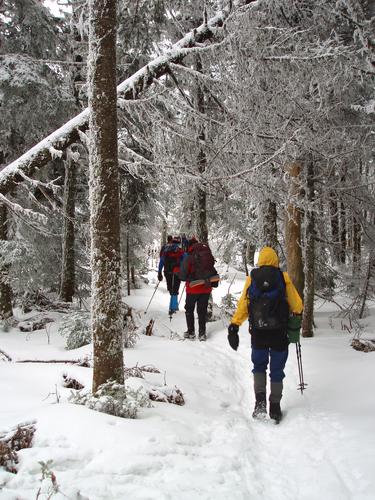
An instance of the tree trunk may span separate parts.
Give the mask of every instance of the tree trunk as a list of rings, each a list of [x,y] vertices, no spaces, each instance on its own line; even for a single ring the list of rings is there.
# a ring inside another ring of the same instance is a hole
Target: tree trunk
[[[166,243],[167,239],[167,232],[168,228],[167,221],[167,213],[165,219],[163,219],[161,235],[161,247]]]
[[[300,296],[303,297],[304,283],[304,278],[301,243],[301,213],[299,208],[293,203],[293,199],[299,196],[300,190],[300,174],[301,166],[297,163],[293,163],[287,167],[290,179],[289,203],[287,209],[286,234],[287,268],[289,274]]]
[[[315,278],[315,217],[313,204],[314,200],[314,165],[313,161],[309,161],[307,165],[307,196],[309,205],[305,213],[306,221],[305,254],[305,260],[306,270],[304,294],[304,309],[302,325],[302,337],[312,337],[314,334],[313,328],[314,302],[315,288],[314,284]]]
[[[255,253],[256,249],[255,245],[252,244],[248,242],[247,247],[247,262],[250,267],[254,267],[255,263],[254,261],[255,259]]]
[[[13,316],[12,305],[12,292],[11,288],[9,284],[9,275],[8,277],[9,270],[8,266],[2,266],[0,270],[0,319],[4,320],[9,318]],[[4,205],[0,204],[0,240],[4,241],[8,241],[8,220],[7,209]]]
[[[360,274],[361,254],[361,226],[356,215],[353,215],[352,222],[352,242],[353,240],[352,247],[352,275],[354,279],[358,279]]]
[[[330,215],[331,227],[332,249],[332,253],[333,263],[336,264],[338,263],[339,235],[339,213],[338,206],[337,197],[336,193],[332,191],[330,195],[329,202]]]
[[[126,238],[126,263],[127,283],[127,295],[130,296],[131,292],[131,287],[130,262],[130,258],[129,251],[130,247],[129,240],[129,228],[127,229]]]
[[[277,231],[277,213],[276,204],[269,200],[265,200],[261,205],[261,233],[260,240],[261,246],[268,246],[276,250],[278,246]]]
[[[197,238],[203,243],[208,243],[207,211],[207,199],[205,187],[198,183],[197,190]],[[198,140],[198,156],[197,161],[199,174],[202,174],[206,171],[207,163],[205,148],[206,135],[204,122],[199,125]],[[201,115],[205,114],[205,97],[203,89],[199,81],[197,81],[196,102],[196,108]],[[196,58],[196,69],[198,72],[202,72],[202,63],[198,55]]]
[[[340,242],[339,251],[339,261],[341,264],[345,264],[346,260],[347,235],[346,224],[346,210],[344,205],[342,201],[340,204],[340,237],[339,244]]]
[[[65,165],[64,205],[63,211],[64,215],[63,226],[62,257],[62,267],[60,293],[61,300],[68,302],[72,302],[75,289],[75,236],[74,226],[75,210],[75,196],[76,174],[76,165],[73,161],[69,152]]]
[[[117,132],[116,87],[116,0],[90,0],[89,70],[90,143],[90,209],[91,237],[92,306],[93,353],[94,357],[93,382],[93,393],[102,384],[111,379],[124,383],[120,275],[120,223],[119,180]]]
[[[249,274],[247,262],[247,244],[245,241],[242,246],[242,254],[243,264],[245,272],[245,275],[248,276]]]

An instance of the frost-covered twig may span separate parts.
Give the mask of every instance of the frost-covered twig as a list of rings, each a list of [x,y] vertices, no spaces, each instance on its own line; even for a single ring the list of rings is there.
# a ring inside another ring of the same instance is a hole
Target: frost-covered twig
[[[0,349],[0,355],[1,355],[5,358],[10,362],[12,361],[12,358],[4,351]]]
[[[0,193],[0,202],[7,206],[15,215],[23,217],[27,219],[30,219],[39,223],[46,225],[49,219],[44,215],[34,211],[30,209],[23,208],[18,204],[14,202],[10,201],[10,200]]]

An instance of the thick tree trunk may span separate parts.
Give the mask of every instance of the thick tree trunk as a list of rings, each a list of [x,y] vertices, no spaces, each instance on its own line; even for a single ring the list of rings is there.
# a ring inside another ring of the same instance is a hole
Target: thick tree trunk
[[[314,283],[315,279],[315,218],[313,205],[314,199],[314,165],[312,161],[309,161],[307,165],[307,195],[309,206],[305,213],[306,221],[305,254],[305,266],[306,271],[304,293],[304,309],[302,325],[302,337],[312,337],[314,333],[313,328],[314,303],[315,287]]]
[[[289,195],[290,201],[287,209],[286,232],[287,269],[287,270],[300,296],[303,297],[304,283],[304,275],[302,258],[301,239],[301,213],[299,208],[295,205],[294,200],[299,196],[300,190],[300,173],[301,167],[299,163],[294,163],[286,167],[290,177],[290,186]]]
[[[92,296],[92,319],[94,366],[93,373],[93,393],[97,390],[98,386],[112,379],[120,383],[124,383],[120,275],[120,220],[118,151],[117,137],[116,82],[116,0],[90,0],[89,92],[90,122],[90,192],[91,238]]]
[[[76,165],[69,154],[65,164],[64,206],[63,213],[64,213],[62,251],[62,269],[61,276],[60,297],[63,301],[72,302],[75,290],[75,232],[74,228],[75,208],[75,195],[76,173]]]
[[[277,213],[276,204],[269,200],[267,200],[261,204],[261,235],[260,240],[261,246],[267,246],[271,247],[277,251],[278,244],[277,233]]]
[[[0,319],[7,319],[13,316],[12,306],[12,292],[11,288],[9,284],[9,270],[8,266],[3,266],[0,270]],[[4,205],[0,204],[0,240],[4,241],[8,241],[8,219],[7,210]]]

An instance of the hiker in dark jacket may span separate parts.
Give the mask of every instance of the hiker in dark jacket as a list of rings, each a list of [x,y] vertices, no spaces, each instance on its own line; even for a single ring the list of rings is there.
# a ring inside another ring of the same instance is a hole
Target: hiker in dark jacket
[[[269,414],[272,419],[279,421],[282,416],[280,405],[283,387],[284,370],[288,355],[288,347],[289,341],[287,331],[288,318],[290,314],[300,316],[303,309],[303,303],[287,272],[281,272],[279,268],[279,260],[275,251],[269,247],[264,247],[260,252],[258,260],[258,268],[252,270],[251,274],[247,277],[243,291],[228,329],[228,340],[231,347],[236,351],[239,344],[238,327],[248,318],[251,337],[254,389],[256,402],[253,414],[254,418],[266,416],[266,370],[270,362],[270,403]]]
[[[187,331],[184,335],[184,338],[194,340],[195,338],[195,325],[194,310],[196,305],[198,318],[198,337],[201,342],[207,339],[206,331],[207,311],[209,299],[212,289],[211,283],[202,279],[200,284],[191,283],[197,281],[197,277],[194,261],[191,257],[195,251],[201,248],[208,251],[212,259],[212,271],[208,274],[216,274],[216,271],[213,267],[214,260],[208,246],[201,244],[193,237],[188,242],[188,251],[181,264],[180,275],[181,279],[186,282],[186,293],[185,312],[187,327]]]
[[[169,314],[171,315],[178,310],[178,296],[180,284],[180,279],[178,275],[182,258],[184,253],[180,246],[180,240],[175,236],[170,242],[162,247],[158,269],[158,278],[161,282],[163,278],[162,272],[164,268],[164,275],[166,279],[168,291],[170,295]]]

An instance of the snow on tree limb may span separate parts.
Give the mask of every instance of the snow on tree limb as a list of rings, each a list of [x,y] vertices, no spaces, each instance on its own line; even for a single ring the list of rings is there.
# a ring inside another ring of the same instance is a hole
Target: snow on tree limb
[[[31,176],[38,169],[46,165],[56,155],[58,151],[62,151],[74,143],[81,142],[88,128],[89,109],[87,108],[37,144],[24,154],[4,168],[0,173],[0,193],[5,194],[25,179],[25,176]],[[178,65],[189,52],[188,48],[192,48],[216,35],[215,29],[222,26],[231,12],[223,10],[205,23],[190,32],[176,43],[172,47],[167,53],[156,58],[116,87],[118,96],[126,100],[136,99],[139,94],[148,87],[158,78],[167,73],[170,62]],[[249,1],[238,1],[238,6],[247,5]]]

